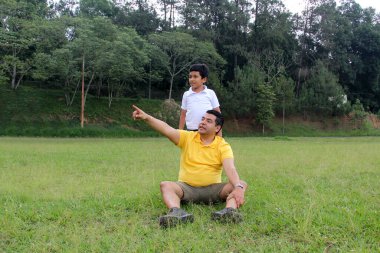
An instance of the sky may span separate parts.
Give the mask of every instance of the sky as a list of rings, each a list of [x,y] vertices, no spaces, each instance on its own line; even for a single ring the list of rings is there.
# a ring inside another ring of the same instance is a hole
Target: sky
[[[294,13],[299,12],[300,12],[304,9],[305,1],[306,0],[282,0],[282,1],[289,10]],[[380,0],[355,0],[355,2],[359,4],[363,9],[368,7],[372,7],[377,11],[375,12],[380,12]],[[338,6],[340,1],[338,0],[337,0]]]

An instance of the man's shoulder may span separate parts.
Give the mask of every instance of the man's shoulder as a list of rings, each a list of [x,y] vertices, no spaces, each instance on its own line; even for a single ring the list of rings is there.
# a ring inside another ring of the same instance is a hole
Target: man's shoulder
[[[229,143],[222,137],[218,136],[215,136],[216,140],[216,143],[218,148],[231,147]]]
[[[230,145],[226,140],[224,137],[218,136],[216,137],[219,137],[221,139],[221,143],[225,144]]]
[[[185,142],[189,141],[190,140],[194,140],[196,136],[199,133],[195,131],[182,130],[178,130],[180,134],[180,138],[182,143]]]
[[[217,146],[218,152],[222,155],[222,159],[229,158],[233,158],[233,151],[231,145],[222,137],[218,136],[216,137],[220,138]]]

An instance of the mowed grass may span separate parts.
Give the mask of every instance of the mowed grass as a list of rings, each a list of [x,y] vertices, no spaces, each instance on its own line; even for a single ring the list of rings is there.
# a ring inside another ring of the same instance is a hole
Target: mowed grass
[[[195,216],[195,223],[164,230],[159,228],[158,217],[167,211],[161,200],[159,182],[166,180],[176,180],[179,161],[179,150],[164,138],[118,139],[61,139],[29,138],[0,138],[0,252],[380,252],[380,137],[375,137],[350,138],[226,138],[233,148],[237,167],[240,175],[250,186],[246,196],[246,204],[241,210],[245,218],[242,224],[218,224],[210,220],[210,213],[224,207],[222,203],[216,206],[200,205],[188,205],[183,207]]]

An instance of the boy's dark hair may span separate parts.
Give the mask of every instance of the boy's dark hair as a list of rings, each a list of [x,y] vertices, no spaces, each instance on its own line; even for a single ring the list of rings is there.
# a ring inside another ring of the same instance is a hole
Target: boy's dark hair
[[[195,71],[199,72],[201,77],[203,78],[208,77],[209,70],[208,69],[207,65],[205,64],[194,64],[190,67],[190,71],[189,69],[190,73],[191,71]]]
[[[221,113],[215,110],[209,110],[205,113],[211,114],[215,116],[216,116],[216,118],[215,122],[216,126],[221,126],[220,130],[219,131],[222,129],[224,122],[224,118]]]

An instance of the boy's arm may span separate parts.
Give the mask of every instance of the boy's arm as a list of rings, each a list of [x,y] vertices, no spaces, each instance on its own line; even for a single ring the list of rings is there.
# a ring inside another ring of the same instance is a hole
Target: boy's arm
[[[141,110],[141,109],[134,105],[132,106],[135,110],[132,115],[134,120],[143,120],[155,130],[165,136],[176,145],[179,143],[180,138],[180,134],[178,130],[173,128],[166,123],[158,119],[157,119]]]
[[[186,114],[187,110],[181,109],[181,111],[179,123],[179,129],[184,129],[185,123]]]
[[[213,108],[213,110],[218,111],[220,114],[221,112],[220,107],[215,107],[217,108]],[[221,137],[222,137],[222,128],[218,133],[217,135]]]
[[[214,108],[213,109],[213,110],[218,111],[220,114],[221,112],[220,107],[216,107]]]

